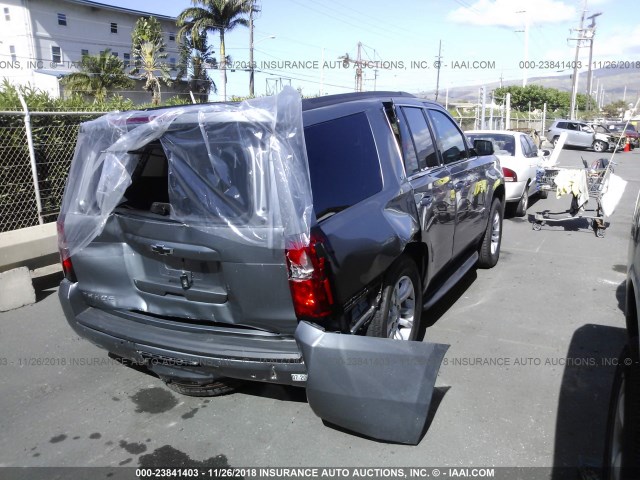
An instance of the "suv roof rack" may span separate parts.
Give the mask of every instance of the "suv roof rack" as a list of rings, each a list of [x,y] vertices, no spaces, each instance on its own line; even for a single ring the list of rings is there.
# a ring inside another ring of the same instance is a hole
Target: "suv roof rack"
[[[418,98],[414,95],[406,92],[398,91],[375,91],[371,92],[355,92],[340,94],[329,95],[320,97],[306,98],[302,99],[302,106],[303,110],[308,110],[336,104],[360,100],[386,98],[401,97]]]

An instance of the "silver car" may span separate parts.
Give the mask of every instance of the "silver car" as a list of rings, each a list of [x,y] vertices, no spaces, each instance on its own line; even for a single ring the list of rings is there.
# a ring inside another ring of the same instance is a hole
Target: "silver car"
[[[592,148],[597,152],[606,152],[614,143],[610,136],[603,133],[597,132],[588,124],[580,121],[566,120],[555,120],[546,133],[546,138],[555,147],[561,133],[566,132],[567,138],[565,145],[584,148]]]

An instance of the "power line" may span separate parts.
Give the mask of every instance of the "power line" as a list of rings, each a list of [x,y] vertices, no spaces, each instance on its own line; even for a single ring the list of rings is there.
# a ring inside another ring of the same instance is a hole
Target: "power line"
[[[359,19],[363,17],[369,18],[379,25],[376,25],[371,23],[363,22],[377,29],[381,29],[382,28],[386,31],[393,31],[397,32],[397,35],[401,35],[416,40],[423,41],[423,39],[419,39],[412,35],[408,34],[407,30],[401,28],[397,26],[390,22],[385,21],[359,10],[346,5],[346,4],[337,2],[334,0],[329,0],[330,2],[340,6],[340,8],[346,9],[351,11],[357,14]]]
[[[349,21],[343,18],[327,13],[323,11],[298,2],[298,0],[289,0],[292,2],[303,8],[310,10],[325,16],[341,22],[356,28],[362,30],[362,26]],[[394,39],[397,37],[393,37],[383,32],[376,32],[376,35],[385,37],[390,39]],[[370,34],[370,30],[365,30],[363,30]]]

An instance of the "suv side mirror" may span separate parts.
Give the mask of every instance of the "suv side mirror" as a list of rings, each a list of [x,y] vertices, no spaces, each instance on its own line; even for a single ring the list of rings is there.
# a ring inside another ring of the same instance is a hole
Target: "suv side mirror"
[[[484,140],[478,139],[473,142],[474,146],[474,150],[475,150],[478,156],[494,155],[494,150],[493,143],[488,140]]]

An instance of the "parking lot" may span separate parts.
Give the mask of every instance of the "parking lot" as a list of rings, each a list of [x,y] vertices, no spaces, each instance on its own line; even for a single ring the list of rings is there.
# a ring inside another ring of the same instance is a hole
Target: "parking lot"
[[[422,318],[427,324],[425,339],[451,345],[439,373],[429,427],[418,447],[371,441],[323,424],[308,407],[303,389],[249,383],[236,393],[218,398],[185,397],[169,391],[159,379],[116,363],[104,351],[77,337],[66,323],[56,293],[54,277],[41,279],[37,304],[0,314],[0,412],[0,466],[290,466],[561,466],[580,467],[599,466],[604,445],[608,399],[617,358],[624,343],[624,283],[630,222],[640,183],[640,151],[617,154],[615,172],[630,183],[603,239],[597,238],[584,219],[533,231],[528,217],[505,219],[500,263],[495,269],[474,271]],[[550,198],[531,202],[528,212],[569,209],[570,198]],[[602,154],[569,149],[560,156],[560,165],[581,166],[581,155],[590,163]]]

